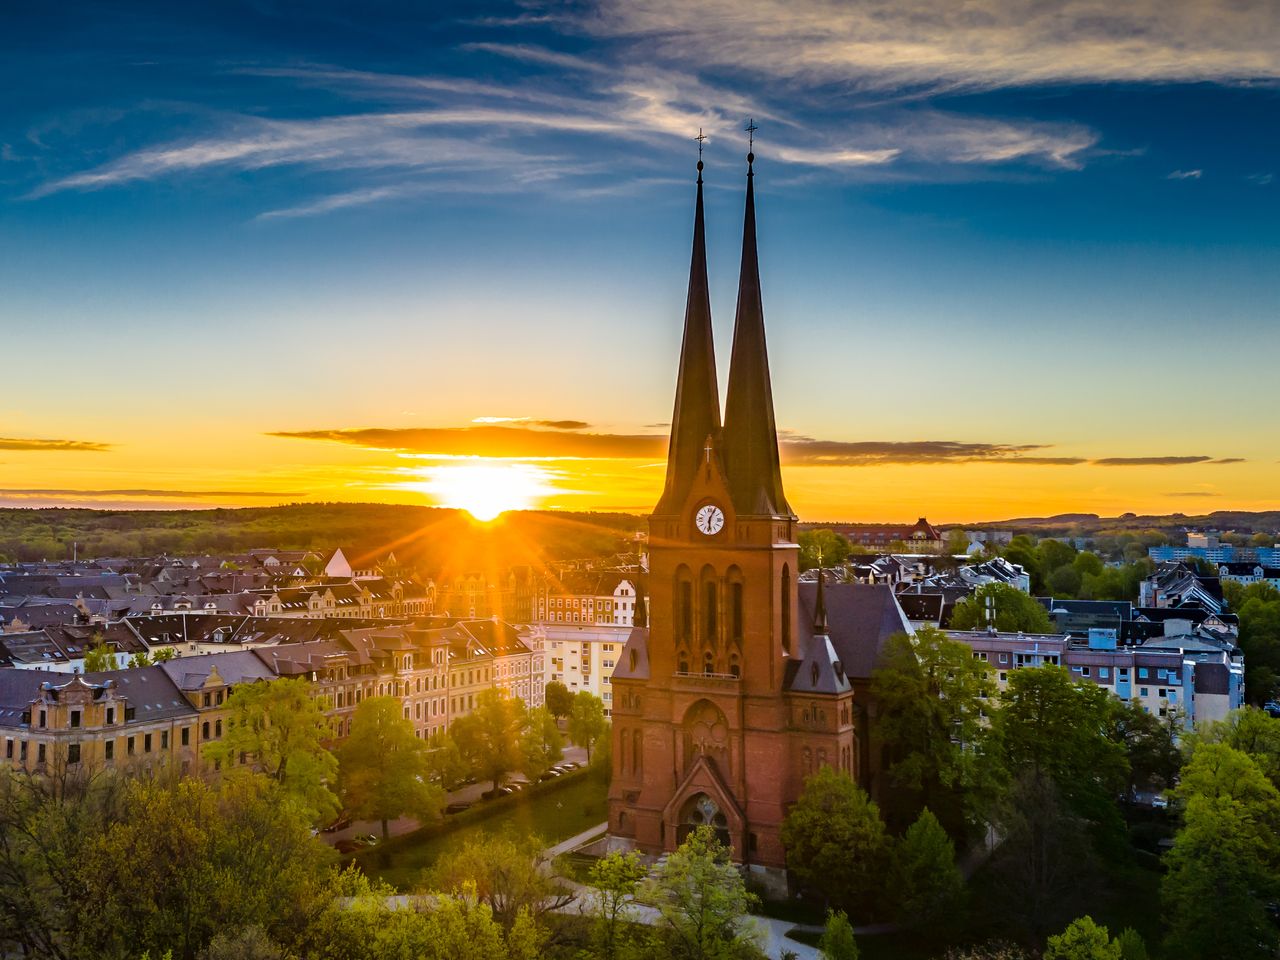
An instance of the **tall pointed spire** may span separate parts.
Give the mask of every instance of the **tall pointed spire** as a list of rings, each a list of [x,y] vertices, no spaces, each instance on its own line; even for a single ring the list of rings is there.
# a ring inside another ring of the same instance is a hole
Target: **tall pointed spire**
[[[670,437],[665,490],[654,513],[671,514],[678,512],[703,460],[709,439],[717,444],[722,430],[712,334],[705,240],[702,172],[704,163],[699,158],[692,255],[682,348]]]
[[[813,632],[817,635],[825,635],[828,629],[828,625],[824,594],[825,574],[820,562],[818,567],[817,594],[814,611]]]
[[[742,257],[732,353],[726,398],[723,443],[724,464],[734,505],[739,514],[787,516],[792,514],[783,491],[766,344],[757,250],[753,182],[753,154],[749,152]]]

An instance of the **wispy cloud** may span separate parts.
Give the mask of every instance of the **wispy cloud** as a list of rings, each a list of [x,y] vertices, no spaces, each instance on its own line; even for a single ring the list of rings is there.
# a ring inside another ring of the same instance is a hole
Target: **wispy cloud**
[[[1131,466],[1180,466],[1198,464],[1230,464],[1244,462],[1244,458],[1216,458],[1200,455],[1190,456],[1147,456],[1125,457],[1111,457],[1096,459],[1090,462],[1098,466],[1118,467]]]
[[[1117,81],[1223,81],[1280,77],[1280,8],[1266,0],[1136,0],[1104,7],[1091,0],[974,0],[961,4],[940,0],[712,0],[693,4],[678,0],[607,0],[577,22],[583,33],[643,41],[656,57],[677,62],[698,62],[768,75],[797,85],[842,84],[851,89],[889,90],[916,87],[946,90]]]
[[[0,437],[0,449],[19,451],[63,451],[86,452],[103,452],[112,449],[112,444],[89,441],[58,439],[15,438]]]
[[[1170,172],[1165,179],[1176,180],[1197,180],[1201,179],[1203,173],[1202,169],[1180,170],[1181,169]]]
[[[1223,496],[1220,492],[1210,491],[1179,491],[1175,492],[1168,492],[1163,495],[1168,497],[1179,498],[1194,498],[1217,497]]]

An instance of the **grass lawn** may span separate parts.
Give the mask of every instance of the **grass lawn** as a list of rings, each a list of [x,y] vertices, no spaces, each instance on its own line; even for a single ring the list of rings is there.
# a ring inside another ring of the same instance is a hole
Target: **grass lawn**
[[[605,821],[607,817],[607,786],[600,776],[588,773],[576,776],[563,783],[552,782],[533,794],[493,803],[491,815],[481,816],[486,805],[474,808],[475,816],[453,830],[432,826],[392,840],[357,856],[355,861],[369,876],[384,880],[400,890],[412,890],[422,881],[424,872],[443,851],[461,846],[468,840],[485,833],[497,835],[511,830],[521,836],[536,835],[549,845],[564,840]]]

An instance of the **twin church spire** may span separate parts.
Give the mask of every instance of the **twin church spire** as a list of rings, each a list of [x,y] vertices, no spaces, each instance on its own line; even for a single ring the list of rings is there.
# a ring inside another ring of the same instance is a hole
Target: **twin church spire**
[[[783,490],[767,354],[757,250],[753,180],[754,153],[749,153],[740,279],[724,418],[722,427],[714,355],[706,261],[702,169],[704,164],[699,159],[692,256],[684,333],[670,441],[665,491],[654,513],[668,515],[678,513],[702,465],[716,452],[719,456],[735,511],[741,516],[791,516]]]

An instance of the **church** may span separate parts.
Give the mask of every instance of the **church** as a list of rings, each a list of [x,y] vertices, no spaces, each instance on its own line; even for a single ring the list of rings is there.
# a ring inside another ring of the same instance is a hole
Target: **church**
[[[756,241],[753,154],[749,153],[740,279],[726,395],[722,420],[713,343],[705,245],[702,168],[699,160],[690,276],[664,492],[649,519],[649,593],[612,676],[612,779],[609,797],[609,832],[616,842],[653,854],[674,850],[696,826],[711,825],[737,861],[763,873],[786,869],[780,826],[808,776],[825,764],[846,772],[875,793],[880,769],[868,680],[883,642],[895,632],[912,632],[889,587],[800,582],[797,519],[784,494],[768,361]]]

